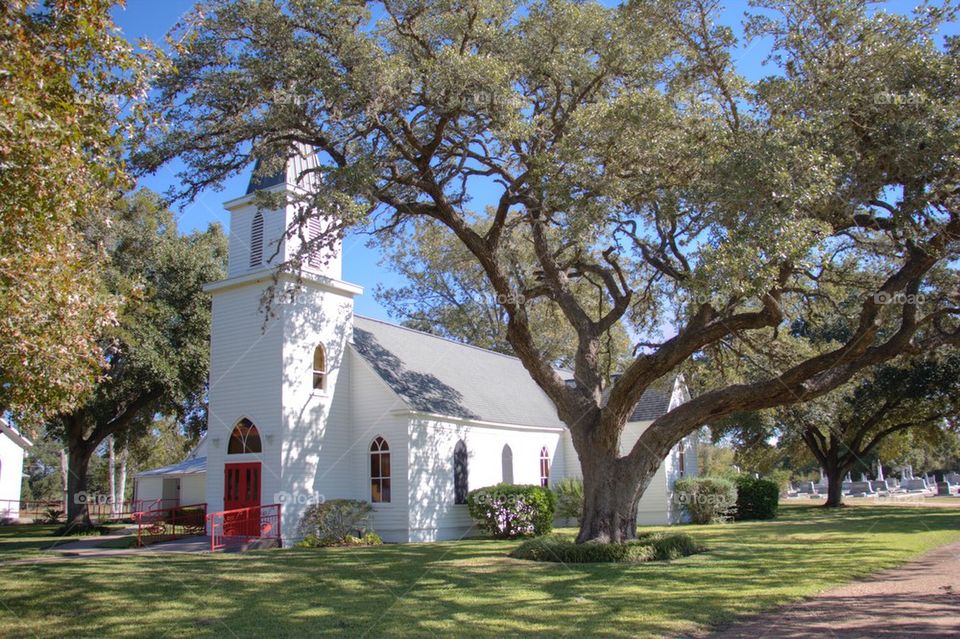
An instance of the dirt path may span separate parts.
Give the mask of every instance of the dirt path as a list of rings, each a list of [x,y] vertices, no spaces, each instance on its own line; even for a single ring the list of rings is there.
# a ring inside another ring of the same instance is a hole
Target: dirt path
[[[864,581],[855,582],[822,593],[809,600],[781,608],[707,635],[703,639],[754,639],[760,637],[773,637],[789,639],[867,639],[918,638],[927,639],[960,638],[960,543],[954,543],[934,550],[905,565],[876,574]]]

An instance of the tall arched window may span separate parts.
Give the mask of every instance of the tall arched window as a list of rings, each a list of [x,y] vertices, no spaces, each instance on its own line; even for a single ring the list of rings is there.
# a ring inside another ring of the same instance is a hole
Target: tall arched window
[[[389,446],[383,438],[378,436],[371,444],[370,451],[371,469],[370,473],[371,481],[371,503],[389,503],[391,499],[391,479]]]
[[[456,445],[454,451],[454,480],[455,504],[466,504],[469,490],[468,467],[468,457],[466,443],[461,439]]]
[[[313,360],[312,385],[314,389],[322,390],[325,388],[326,370],[326,364],[325,349],[321,344],[314,349]]]
[[[249,420],[244,418],[235,426],[231,434],[228,446],[227,454],[262,453],[261,441],[259,433],[255,425]]]
[[[508,444],[503,446],[501,459],[502,465],[502,482],[510,484],[514,483],[513,464],[513,456],[511,447]]]
[[[678,469],[680,478],[685,476],[685,452],[682,440],[678,452]]]
[[[261,212],[257,212],[254,217],[251,225],[250,248],[250,268],[262,265],[263,253],[264,225],[264,219]]]
[[[549,477],[550,467],[549,452],[547,447],[542,447],[540,453],[540,485],[546,488],[549,484]]]

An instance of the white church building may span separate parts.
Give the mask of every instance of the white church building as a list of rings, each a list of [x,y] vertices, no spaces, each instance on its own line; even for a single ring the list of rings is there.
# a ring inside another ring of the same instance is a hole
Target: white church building
[[[339,248],[326,260],[308,260],[298,286],[295,276],[280,273],[278,286],[291,294],[280,297],[269,317],[260,303],[277,274],[276,264],[297,254],[299,238],[286,238],[284,231],[295,219],[295,209],[258,211],[254,191],[296,189],[295,178],[309,159],[297,158],[288,165],[287,176],[251,182],[247,194],[224,204],[230,215],[228,277],[205,287],[212,296],[212,320],[208,432],[198,447],[180,464],[138,474],[137,500],[165,499],[164,506],[205,503],[209,512],[281,502],[283,545],[295,541],[297,523],[307,503],[338,498],[365,500],[373,505],[371,525],[386,541],[411,542],[456,539],[472,531],[465,501],[466,491],[500,482],[551,485],[561,479],[580,476],[579,463],[568,432],[552,404],[516,358],[354,314],[354,300],[364,290],[342,279]],[[674,523],[681,516],[672,499],[672,484],[679,476],[697,472],[693,437],[680,443],[664,461],[638,506],[640,524]],[[623,434],[620,447],[626,452],[652,420],[688,398],[680,380],[664,392],[651,390],[643,396]]]

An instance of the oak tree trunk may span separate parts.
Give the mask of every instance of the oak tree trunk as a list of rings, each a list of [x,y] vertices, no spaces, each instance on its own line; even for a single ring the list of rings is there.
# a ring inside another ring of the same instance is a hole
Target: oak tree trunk
[[[120,455],[120,465],[118,485],[117,490],[119,503],[115,503],[116,511],[113,517],[119,518],[124,511],[124,507],[127,475],[128,449],[124,446]]]
[[[116,462],[115,443],[113,435],[107,438],[108,458],[108,472],[109,502],[110,514],[111,518],[116,517],[117,508],[116,503]]]
[[[660,459],[654,460],[652,452],[648,461],[629,468],[617,455],[618,443],[606,446],[580,441],[577,448],[583,475],[584,506],[577,543],[619,543],[636,538],[638,501],[659,467]]]
[[[827,492],[827,499],[824,507],[831,508],[843,506],[842,499],[842,482],[849,468],[837,463],[827,463],[824,468],[827,478],[828,485]]]
[[[75,528],[83,529],[92,527],[87,501],[87,478],[89,462],[95,449],[81,443],[71,442],[68,458],[67,489],[67,519],[65,527],[68,531]]]

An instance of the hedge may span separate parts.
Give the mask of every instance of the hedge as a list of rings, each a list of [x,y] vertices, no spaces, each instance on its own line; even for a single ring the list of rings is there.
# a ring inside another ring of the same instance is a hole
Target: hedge
[[[756,478],[746,475],[741,475],[736,481],[737,495],[737,506],[735,517],[738,520],[763,519],[771,519],[777,516],[779,504],[779,486],[774,482],[769,480]]]
[[[524,560],[570,563],[639,563],[658,560],[669,560],[701,552],[705,549],[695,542],[689,535],[681,533],[652,533],[624,543],[601,544],[597,543],[577,544],[570,540],[556,535],[549,535],[529,540],[523,543],[510,553],[511,557]]]

